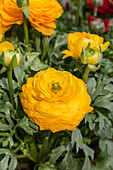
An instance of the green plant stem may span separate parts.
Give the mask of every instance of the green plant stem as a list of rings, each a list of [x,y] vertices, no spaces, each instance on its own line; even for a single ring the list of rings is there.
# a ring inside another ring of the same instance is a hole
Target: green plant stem
[[[75,26],[76,26],[77,28],[79,19],[80,13],[81,1],[81,0],[78,1],[78,6],[76,16]]]
[[[41,43],[40,36],[40,32],[36,31],[35,34],[35,41],[36,47],[36,51],[40,53],[40,41]]]
[[[20,149],[24,144],[22,141],[20,144],[13,152],[14,153],[18,152]]]
[[[83,80],[85,83],[87,79],[89,74],[90,70],[88,66],[89,65],[87,65],[82,79],[83,79]]]
[[[93,16],[96,17],[97,15],[98,7],[96,6],[94,7]]]
[[[25,36],[26,45],[30,44],[29,43],[29,36],[28,31],[27,20],[24,14],[23,15],[23,23]]]
[[[41,59],[43,63],[45,58],[45,57],[47,53],[48,47],[48,37],[47,36],[43,36],[42,41],[43,47],[43,51]]]
[[[12,79],[12,69],[8,69],[7,72],[8,82],[9,86],[9,90],[11,102],[14,108],[14,93]]]

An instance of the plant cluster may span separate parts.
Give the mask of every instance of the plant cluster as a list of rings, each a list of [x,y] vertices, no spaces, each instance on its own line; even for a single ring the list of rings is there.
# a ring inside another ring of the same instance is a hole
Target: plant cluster
[[[0,170],[63,170],[113,170],[113,0],[101,0],[98,4],[98,0],[66,0],[59,1],[55,0],[0,0]]]

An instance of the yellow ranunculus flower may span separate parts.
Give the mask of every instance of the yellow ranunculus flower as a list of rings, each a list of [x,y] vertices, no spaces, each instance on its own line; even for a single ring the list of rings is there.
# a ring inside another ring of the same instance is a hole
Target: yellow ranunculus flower
[[[63,10],[61,6],[57,1],[58,0],[29,0],[30,5],[28,6],[30,14],[30,18],[29,21],[30,21],[32,26],[40,32],[45,35],[50,35],[54,33],[54,29],[56,28],[56,19],[60,17],[63,12]],[[22,8],[19,8],[17,5],[16,0],[0,0],[0,27],[2,27],[4,31],[4,32],[11,28],[12,25],[15,24],[21,24],[23,23],[23,19]]]
[[[80,79],[74,76],[69,72],[65,71],[58,71],[53,68],[46,69],[48,70],[38,72],[34,77],[28,79],[26,84],[22,86],[22,92],[19,94],[22,105],[25,112],[28,116],[30,120],[40,126],[40,130],[50,130],[53,132],[55,132],[63,130],[75,130],[76,128],[80,123],[86,114],[92,111],[93,109],[90,105],[91,101],[90,97],[87,91],[87,85]]]
[[[67,41],[68,46],[69,50],[65,50],[61,52],[66,54],[63,56],[63,60],[64,59],[70,56],[76,59],[79,58],[81,58],[82,49],[84,46],[84,50],[88,45],[90,42],[90,49],[96,50],[97,51],[93,52],[97,54],[93,56],[92,59],[88,57],[87,59],[89,64],[96,64],[98,62],[99,58],[99,45],[101,49],[101,53],[102,52],[107,48],[110,43],[111,42],[107,42],[103,44],[103,37],[101,37],[97,35],[84,32],[80,33],[81,32],[74,32],[76,33],[72,33],[68,34]]]

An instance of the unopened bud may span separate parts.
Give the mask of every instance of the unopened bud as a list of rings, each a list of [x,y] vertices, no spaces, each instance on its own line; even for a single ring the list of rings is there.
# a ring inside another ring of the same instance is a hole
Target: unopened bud
[[[96,49],[90,48],[90,44],[89,43],[85,50],[84,47],[81,54],[81,62],[84,64],[89,64],[93,65],[98,63],[101,62],[102,56],[102,52],[101,54],[100,49]]]
[[[99,7],[103,5],[103,0],[91,0],[92,5],[96,6],[94,7]]]
[[[92,33],[101,34],[105,32],[105,26],[104,22],[103,22],[99,19],[96,20],[91,22],[90,22],[89,26]]]
[[[19,53],[15,53],[17,52],[10,50],[6,52],[3,52],[1,56],[0,57],[0,64],[2,64],[2,65],[11,69],[12,69],[18,66],[22,63],[22,59]]]
[[[29,0],[16,0],[17,2],[17,6],[20,8],[25,7],[29,5]]]

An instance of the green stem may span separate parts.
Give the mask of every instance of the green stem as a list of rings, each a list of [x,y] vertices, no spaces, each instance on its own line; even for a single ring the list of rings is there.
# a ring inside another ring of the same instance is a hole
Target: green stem
[[[76,20],[75,25],[77,28],[79,19],[80,13],[81,1],[81,0],[78,1],[78,6],[76,16]]]
[[[14,107],[14,93],[12,79],[12,69],[8,69],[7,72],[8,82],[9,86],[9,90],[11,102]]]
[[[23,142],[12,152],[14,153],[18,152],[20,149],[24,144]]]
[[[23,15],[23,23],[25,36],[26,44],[27,46],[29,43],[29,37],[27,24],[27,20],[24,14]]]
[[[40,38],[40,32],[36,31],[35,34],[35,41],[36,47],[36,51],[40,53],[40,41],[41,43]]]
[[[82,79],[83,79],[83,80],[85,83],[87,79],[89,74],[90,70],[88,66],[89,65],[87,65]]]
[[[93,16],[96,17],[97,15],[98,7],[96,6],[94,7]]]
[[[42,41],[43,47],[43,51],[41,59],[43,63],[48,49],[48,37],[47,36],[43,36]]]

